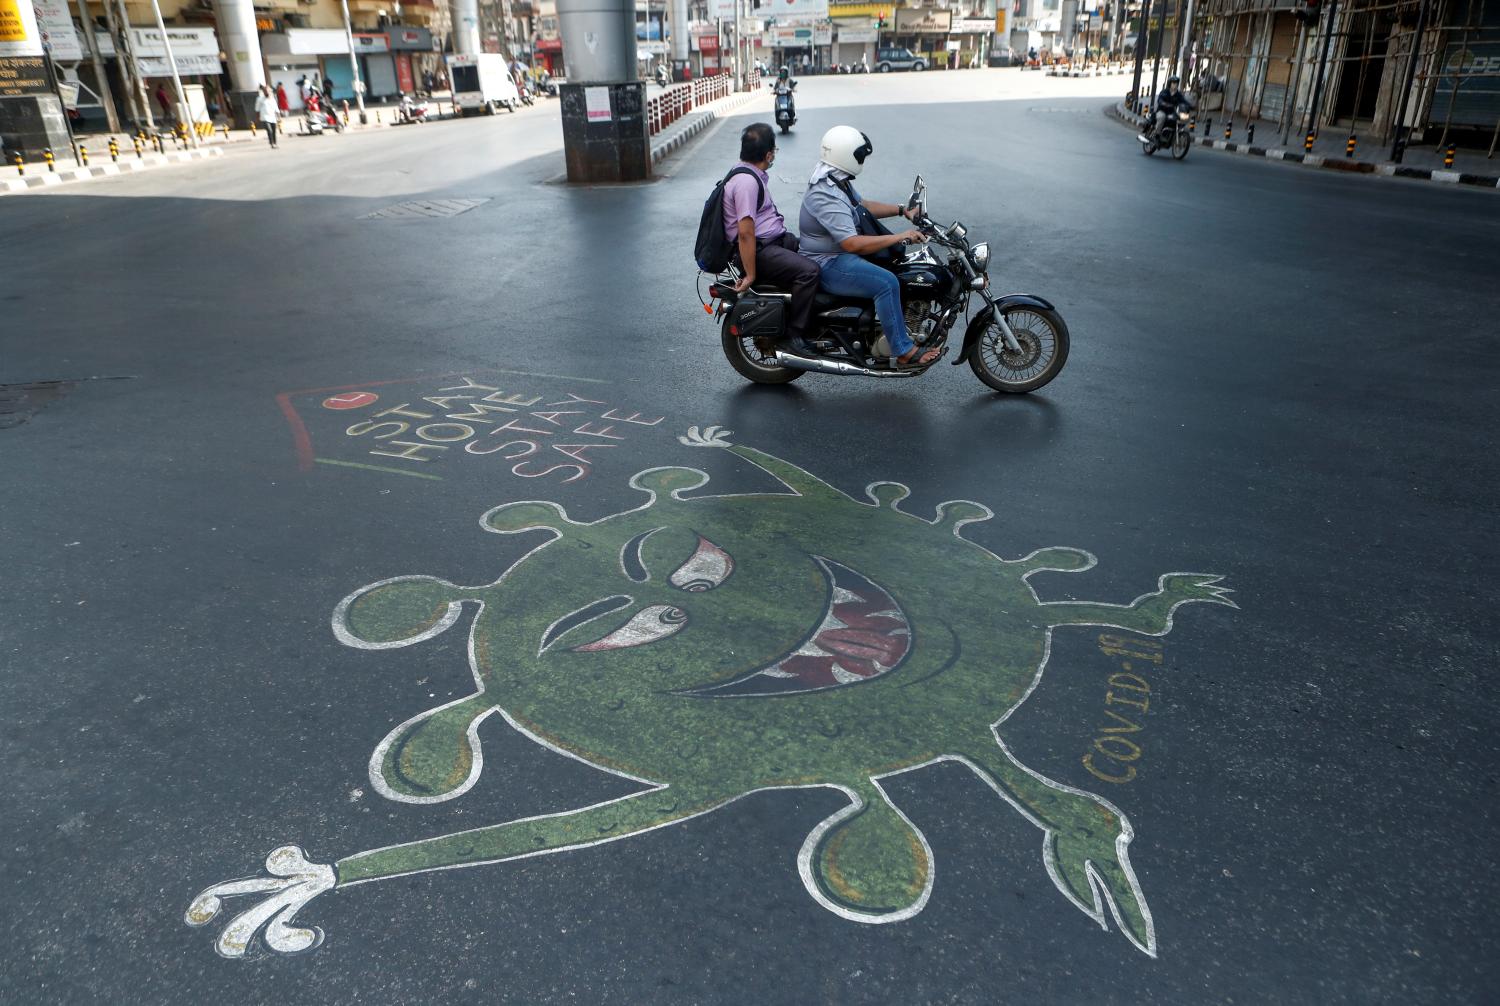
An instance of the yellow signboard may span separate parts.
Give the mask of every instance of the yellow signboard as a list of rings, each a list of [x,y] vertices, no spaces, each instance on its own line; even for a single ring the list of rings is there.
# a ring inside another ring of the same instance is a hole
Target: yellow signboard
[[[0,57],[27,57],[44,55],[40,37],[30,0],[0,0]]]

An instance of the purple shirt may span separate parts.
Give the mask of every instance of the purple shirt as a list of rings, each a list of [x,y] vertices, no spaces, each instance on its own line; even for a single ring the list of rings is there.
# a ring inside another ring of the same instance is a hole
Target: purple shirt
[[[755,178],[743,173],[737,174],[726,183],[723,195],[724,219],[726,234],[731,242],[737,241],[739,220],[747,216],[753,220],[755,237],[759,240],[773,239],[786,232],[784,219],[777,209],[770,191],[768,174],[754,165],[742,162],[741,166],[749,167],[764,188],[764,202],[757,211],[759,191]]]

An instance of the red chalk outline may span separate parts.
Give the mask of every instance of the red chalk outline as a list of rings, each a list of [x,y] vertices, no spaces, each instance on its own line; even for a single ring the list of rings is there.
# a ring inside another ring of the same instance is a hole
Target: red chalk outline
[[[292,396],[336,392],[365,390],[369,388],[389,386],[400,383],[408,383],[480,374],[500,373],[500,371],[475,369],[454,373],[421,375],[412,377],[368,382],[332,387],[293,390],[276,393],[275,398],[291,429],[299,470],[308,471],[315,469],[314,457],[309,434],[303,421],[291,401]]]

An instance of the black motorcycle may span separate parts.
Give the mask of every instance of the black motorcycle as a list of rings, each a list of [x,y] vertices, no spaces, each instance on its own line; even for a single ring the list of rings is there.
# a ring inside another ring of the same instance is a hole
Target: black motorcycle
[[[783,134],[788,133],[796,120],[794,93],[796,82],[789,82],[785,85],[778,84],[775,99],[775,120]]]
[[[894,254],[884,261],[871,257],[898,276],[907,329],[916,345],[945,355],[956,320],[967,315],[971,297],[977,293],[985,304],[968,322],[953,365],[967,362],[979,380],[998,392],[1023,393],[1042,388],[1062,370],[1070,350],[1067,324],[1050,302],[1030,294],[993,295],[989,290],[989,244],[971,242],[962,222],[940,227],[926,213],[924,180],[918,176],[907,208],[918,210],[912,222],[930,239],[925,244],[890,249]],[[920,376],[933,366],[902,366],[894,362],[870,300],[817,293],[807,353],[793,352],[783,344],[789,293],[761,282],[738,294],[733,288],[742,276],[733,265],[711,283],[705,308],[720,322],[722,351],[738,374],[760,384],[786,384],[810,371],[835,375],[904,378]]]
[[[1146,138],[1141,141],[1144,154],[1149,156],[1159,149],[1169,149],[1174,159],[1183,160],[1192,146],[1191,106],[1184,102],[1174,111],[1168,114],[1167,119],[1158,136],[1148,132],[1140,134]]]

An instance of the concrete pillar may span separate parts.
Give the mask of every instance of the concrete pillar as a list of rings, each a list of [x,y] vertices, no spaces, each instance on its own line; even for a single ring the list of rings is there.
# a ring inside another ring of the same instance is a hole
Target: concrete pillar
[[[569,182],[610,182],[642,180],[651,175],[650,144],[644,85],[636,80],[635,6],[632,0],[558,0],[557,8],[567,65],[568,82],[560,91],[560,107]]]
[[[225,110],[233,119],[237,127],[245,127],[253,117],[255,97],[260,86],[267,82],[257,28],[253,0],[214,0],[213,5],[219,43],[227,58],[232,91],[227,96],[229,107]]]
[[[478,9],[478,0],[450,0],[453,51],[457,54],[470,55],[482,53]],[[571,65],[569,74],[571,78]]]
[[[612,83],[636,80],[635,6],[632,0],[557,0],[557,10],[567,66],[567,79],[571,82]]]
[[[684,71],[689,63],[689,21],[687,0],[670,0],[671,31],[672,35],[670,51],[676,80],[684,80]]]

